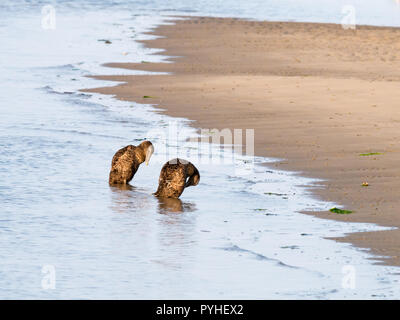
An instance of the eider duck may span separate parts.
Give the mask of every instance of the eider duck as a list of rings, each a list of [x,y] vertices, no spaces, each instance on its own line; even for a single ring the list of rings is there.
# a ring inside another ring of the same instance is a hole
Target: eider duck
[[[138,146],[129,145],[117,151],[113,158],[110,172],[109,177],[109,184],[113,185],[118,184],[126,184],[131,181],[138,169],[140,164],[144,162],[148,165],[150,158],[154,151],[154,147],[150,141],[144,141]]]
[[[200,180],[200,176],[199,172],[195,166],[191,163],[186,160],[177,158],[169,161],[162,167],[159,179],[159,185],[157,191],[153,194],[158,197],[169,198],[177,198],[181,195],[185,188],[192,186],[196,186]]]

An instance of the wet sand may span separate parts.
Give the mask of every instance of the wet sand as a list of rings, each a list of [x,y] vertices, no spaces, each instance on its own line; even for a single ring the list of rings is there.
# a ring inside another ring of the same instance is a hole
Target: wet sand
[[[311,191],[321,199],[333,201],[354,213],[346,215],[324,212],[311,213],[319,217],[354,222],[370,222],[385,226],[400,226],[399,196],[400,184],[400,150],[399,146],[400,124],[400,96],[398,92],[400,73],[400,29],[360,26],[355,30],[344,30],[340,25],[284,22],[256,22],[237,19],[197,17],[185,20],[177,20],[176,24],[159,26],[153,33],[163,38],[142,42],[150,48],[164,48],[172,63],[139,63],[123,64],[109,63],[110,67],[155,71],[172,72],[168,75],[114,76],[99,76],[95,78],[127,82],[118,86],[84,90],[116,95],[119,99],[156,104],[168,115],[193,119],[195,128],[255,128],[255,155],[281,158],[275,167],[295,171],[304,176],[325,179]],[[351,234],[337,240],[351,243],[359,247],[371,249],[373,253],[390,257],[384,263],[400,265],[400,230]],[[368,186],[362,186],[362,182],[368,182]],[[380,153],[373,155],[360,154]]]

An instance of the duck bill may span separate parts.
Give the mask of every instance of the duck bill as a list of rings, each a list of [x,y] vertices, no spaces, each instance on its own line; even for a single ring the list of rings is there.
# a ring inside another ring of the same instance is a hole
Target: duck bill
[[[148,165],[151,157],[154,151],[154,147],[152,145],[147,149],[146,154],[145,161],[146,165]]]

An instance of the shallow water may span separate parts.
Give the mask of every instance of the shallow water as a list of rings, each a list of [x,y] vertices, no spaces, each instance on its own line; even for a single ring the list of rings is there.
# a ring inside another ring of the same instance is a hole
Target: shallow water
[[[292,19],[295,12],[288,13],[274,2],[251,2],[243,12],[221,1],[211,10],[206,1],[197,1],[195,6],[182,2],[148,1],[127,7],[124,1],[111,7],[99,1],[69,3],[59,1],[57,5],[57,29],[44,31],[40,25],[42,2],[22,2],[12,7],[2,3],[0,33],[4,46],[0,53],[1,64],[0,125],[0,202],[2,206],[0,217],[0,298],[129,298],[254,298],[258,299],[329,298],[399,298],[397,268],[372,265],[368,252],[322,238],[353,232],[383,229],[373,225],[343,223],[322,220],[297,213],[301,210],[327,209],[335,204],[313,200],[303,186],[319,182],[256,165],[248,167],[246,163],[253,159],[237,156],[235,163],[207,163],[208,156],[223,155],[218,146],[186,142],[186,138],[196,136],[186,119],[174,119],[158,114],[152,106],[119,101],[107,96],[80,93],[78,89],[115,84],[88,79],[83,75],[126,73],[128,71],[103,68],[100,63],[115,61],[158,61],[162,57],[148,54],[158,51],[146,49],[133,40],[145,37],[143,32],[168,18],[160,16],[175,6],[177,12],[239,16],[269,11],[266,3],[279,9],[266,18],[286,16]],[[152,196],[162,163],[177,155],[192,161],[201,171],[201,184],[185,191],[180,200],[160,200]],[[156,151],[148,167],[142,165],[129,188],[108,187],[108,172],[112,156],[121,146],[139,143],[144,137],[153,141]],[[54,286],[47,287],[48,270],[55,271]],[[178,127],[176,140],[165,137],[173,127]],[[343,282],[354,271],[354,287]],[[256,158],[254,163],[273,162],[273,159]],[[109,39],[112,43],[108,45],[101,39]]]

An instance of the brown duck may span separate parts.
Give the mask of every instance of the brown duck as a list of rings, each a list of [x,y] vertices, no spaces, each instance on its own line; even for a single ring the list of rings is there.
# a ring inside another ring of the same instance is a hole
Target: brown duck
[[[144,162],[148,165],[150,158],[154,151],[154,147],[150,141],[145,141],[137,146],[129,145],[117,151],[113,158],[110,172],[109,177],[109,184],[126,184],[131,181],[138,169],[140,164]]]
[[[181,195],[185,188],[192,186],[196,186],[200,180],[200,176],[199,172],[195,166],[191,163],[186,160],[176,158],[169,161],[162,167],[159,179],[159,185],[157,191],[153,194],[158,197],[171,198],[177,198]]]

